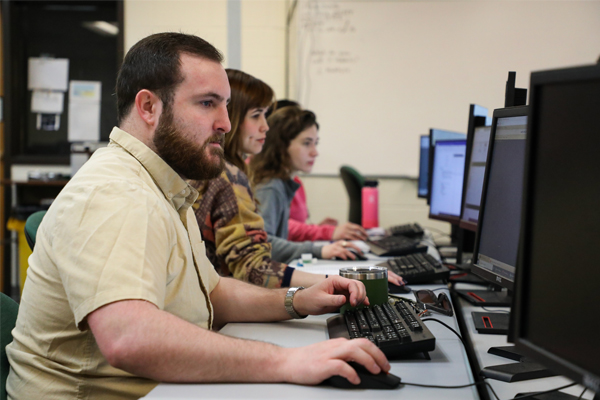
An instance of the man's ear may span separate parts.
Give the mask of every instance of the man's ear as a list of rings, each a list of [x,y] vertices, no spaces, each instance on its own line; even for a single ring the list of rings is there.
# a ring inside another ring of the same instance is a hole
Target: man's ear
[[[156,94],[146,89],[142,89],[137,94],[135,98],[135,107],[137,112],[141,119],[149,125],[155,127],[158,125],[159,118],[162,112],[162,102]]]

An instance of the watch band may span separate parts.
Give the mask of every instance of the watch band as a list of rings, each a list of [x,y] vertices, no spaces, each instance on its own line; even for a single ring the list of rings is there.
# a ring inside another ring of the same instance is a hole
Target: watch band
[[[299,319],[306,318],[306,314],[305,316],[300,316],[296,311],[293,306],[293,301],[295,293],[300,290],[304,289],[305,288],[301,286],[299,287],[293,287],[289,288],[287,292],[285,297],[284,304],[286,310],[290,316],[294,319]]]

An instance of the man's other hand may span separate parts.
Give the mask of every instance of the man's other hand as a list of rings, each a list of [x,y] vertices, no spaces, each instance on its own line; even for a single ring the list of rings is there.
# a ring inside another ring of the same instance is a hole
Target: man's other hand
[[[301,315],[317,315],[335,311],[348,301],[352,307],[362,304],[369,304],[364,284],[358,280],[343,278],[339,276],[330,276],[330,277],[307,289],[296,292],[293,304],[294,309]]]

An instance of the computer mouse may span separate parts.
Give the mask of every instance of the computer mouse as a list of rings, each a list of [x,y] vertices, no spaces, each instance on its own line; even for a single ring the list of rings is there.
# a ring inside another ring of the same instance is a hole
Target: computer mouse
[[[398,286],[390,282],[388,282],[388,289],[389,293],[402,294],[408,294],[412,292],[412,289],[408,286],[404,285],[402,286]]]
[[[350,383],[347,379],[340,376],[333,376],[323,382],[323,384],[332,386],[337,388],[352,389],[395,389],[400,385],[401,379],[397,376],[390,373],[381,372],[381,373],[375,375],[370,372],[362,365],[354,362],[348,362],[349,365],[355,369],[361,381],[360,384],[356,385]]]
[[[365,261],[369,259],[364,255],[359,254],[355,249],[350,248],[346,249],[355,255],[354,256],[357,258],[354,260],[349,258],[345,259],[345,260],[336,256],[335,258],[334,256],[334,260],[343,261]]]

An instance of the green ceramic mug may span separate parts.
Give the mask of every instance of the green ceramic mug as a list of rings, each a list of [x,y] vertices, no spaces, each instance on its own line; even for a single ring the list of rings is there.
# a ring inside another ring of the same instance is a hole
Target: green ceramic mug
[[[370,305],[380,305],[386,303],[388,300],[388,271],[386,267],[366,266],[359,267],[350,267],[340,268],[339,275],[346,278],[360,280],[365,286]],[[347,310],[356,308],[351,306],[347,303],[341,307],[340,311],[342,314]],[[357,308],[364,308],[362,305]]]

